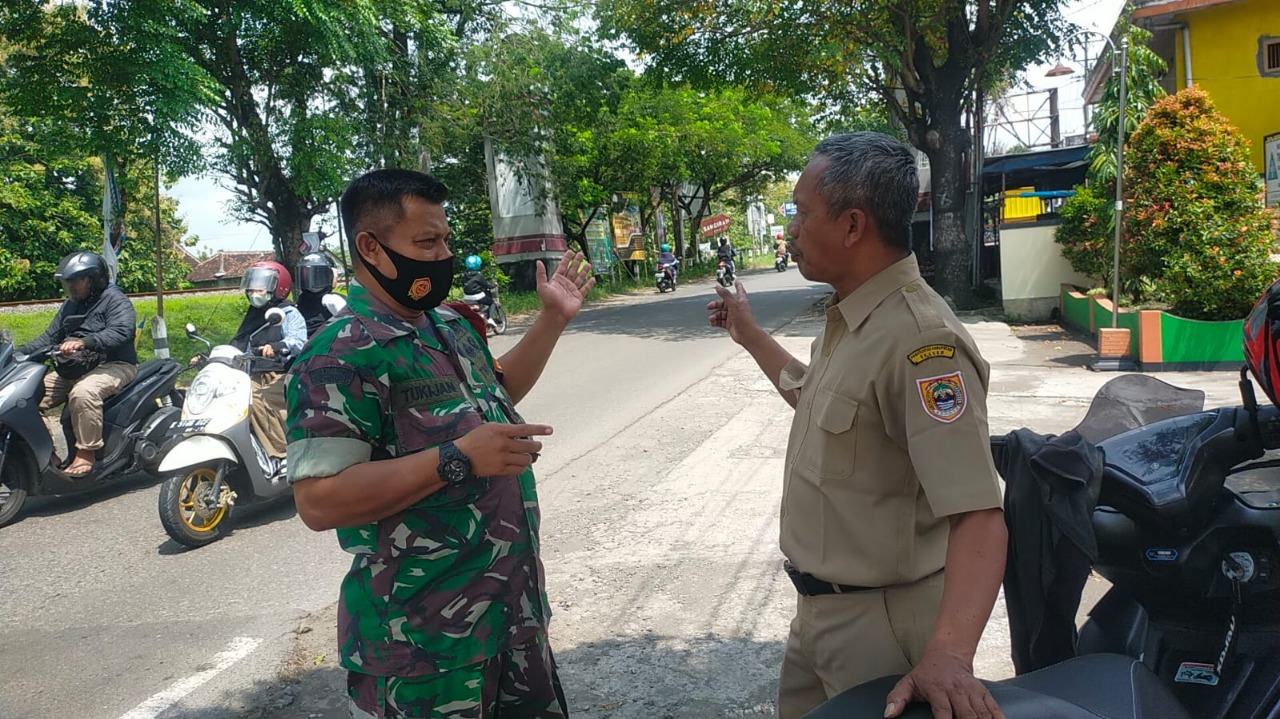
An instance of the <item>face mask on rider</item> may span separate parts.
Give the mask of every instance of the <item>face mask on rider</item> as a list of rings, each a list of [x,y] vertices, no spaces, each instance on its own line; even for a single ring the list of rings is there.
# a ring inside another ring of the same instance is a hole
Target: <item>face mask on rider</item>
[[[386,276],[371,264],[365,263],[373,277],[395,302],[411,310],[428,311],[440,305],[447,297],[451,289],[454,275],[454,256],[439,260],[418,260],[399,254],[380,241],[373,233],[367,233],[377,242],[396,268],[397,276],[393,279]]]
[[[249,303],[255,308],[261,308],[268,304],[270,300],[268,293],[258,292],[249,292],[247,294]]]

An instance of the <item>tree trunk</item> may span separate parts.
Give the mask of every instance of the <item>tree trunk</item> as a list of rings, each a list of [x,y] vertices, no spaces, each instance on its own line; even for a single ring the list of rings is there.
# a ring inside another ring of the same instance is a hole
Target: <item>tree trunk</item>
[[[945,122],[942,130],[950,136],[944,141],[936,129],[931,129],[925,145],[931,169],[931,202],[933,222],[934,258],[934,288],[958,309],[972,309],[977,303],[971,284],[972,245],[964,230],[964,209],[968,181],[964,154],[968,139],[957,115],[952,122]]]
[[[280,193],[284,196],[273,199],[270,203],[277,209],[271,230],[277,258],[289,271],[292,275],[302,254],[302,234],[310,230],[312,215],[307,209],[304,202],[290,193]]]

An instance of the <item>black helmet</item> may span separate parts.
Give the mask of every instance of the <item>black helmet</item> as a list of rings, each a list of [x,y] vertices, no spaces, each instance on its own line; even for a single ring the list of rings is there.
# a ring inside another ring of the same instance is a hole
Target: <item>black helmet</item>
[[[85,277],[90,278],[89,287],[91,296],[96,296],[105,291],[109,280],[109,270],[106,262],[102,256],[92,252],[82,251],[67,255],[59,264],[55,272],[55,279],[63,283],[64,289],[68,289],[66,284],[69,280]]]
[[[328,256],[322,253],[317,252],[304,255],[298,263],[294,275],[298,291],[314,293],[328,292],[332,290],[334,281],[334,270],[333,265]]]

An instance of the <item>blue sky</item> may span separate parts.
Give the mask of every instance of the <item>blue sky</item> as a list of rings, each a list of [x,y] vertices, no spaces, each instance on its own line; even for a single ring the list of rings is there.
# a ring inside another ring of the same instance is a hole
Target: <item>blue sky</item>
[[[190,232],[201,239],[199,247],[214,250],[265,250],[271,248],[271,238],[266,229],[258,224],[237,222],[226,209],[232,194],[218,184],[216,177],[187,177],[166,191],[180,201],[180,214],[187,222]],[[1080,133],[1083,128],[1082,93],[1084,72],[1062,78],[1044,78],[1045,73],[1056,61],[1030,68],[1023,74],[1026,80],[1036,91],[1058,86],[1060,97],[1061,132],[1065,136]],[[1069,0],[1064,11],[1070,21],[1083,27],[1108,34],[1125,0]],[[1104,47],[1100,41],[1094,41],[1089,50],[1090,59],[1096,59]],[[326,221],[328,231],[334,231],[336,224],[331,213]],[[1072,63],[1070,58],[1063,58],[1079,70],[1081,56]],[[1007,137],[1000,139],[1007,145],[1013,145],[1013,138]]]

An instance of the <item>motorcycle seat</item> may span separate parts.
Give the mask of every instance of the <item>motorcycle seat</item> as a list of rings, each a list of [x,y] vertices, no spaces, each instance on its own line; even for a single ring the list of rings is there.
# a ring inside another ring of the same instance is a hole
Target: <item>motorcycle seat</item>
[[[104,413],[131,396],[136,389],[142,386],[151,378],[162,373],[166,366],[175,366],[173,360],[150,360],[139,365],[137,374],[133,380],[123,388],[121,392],[105,400],[103,404]]]
[[[1190,719],[1190,715],[1172,694],[1146,666],[1130,657],[1116,654],[1091,654],[1068,660],[1041,670],[1001,681],[983,681],[1007,719]],[[846,690],[805,715],[804,719],[879,719],[884,716],[885,699],[902,675],[884,677]],[[927,703],[914,703],[902,715],[903,719],[930,719],[932,714]]]

